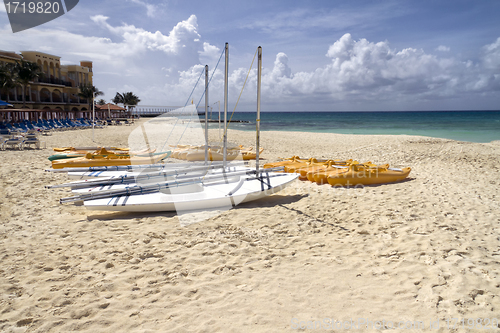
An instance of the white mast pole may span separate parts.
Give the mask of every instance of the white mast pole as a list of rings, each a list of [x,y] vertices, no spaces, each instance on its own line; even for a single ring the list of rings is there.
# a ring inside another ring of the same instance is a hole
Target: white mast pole
[[[92,101],[93,110],[93,114],[92,131],[92,141],[96,141],[94,139],[94,135],[95,119],[95,101],[94,103],[95,96],[95,92],[93,92]]]
[[[223,145],[223,165],[224,169],[226,167],[227,157],[227,120],[228,98],[228,79],[229,63],[228,65],[229,57],[229,47],[227,42],[225,45],[225,71],[224,94],[224,122]]]
[[[261,100],[261,83],[262,61],[262,49],[259,45],[258,50],[258,62],[257,85],[257,106],[256,129],[256,170],[258,173],[259,169],[259,160],[260,138],[260,122]]]
[[[205,68],[205,164],[208,164],[208,104],[209,100],[208,93],[208,65],[206,65]]]

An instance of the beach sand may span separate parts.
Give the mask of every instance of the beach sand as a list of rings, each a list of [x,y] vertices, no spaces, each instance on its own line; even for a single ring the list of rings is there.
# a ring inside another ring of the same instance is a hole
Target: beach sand
[[[389,164],[393,167],[412,167],[408,181],[371,187],[344,189],[298,181],[285,190],[262,200],[244,204],[198,223],[182,227],[175,213],[134,214],[87,211],[83,206],[61,205],[58,200],[71,194],[67,189],[47,189],[43,186],[68,182],[66,175],[46,172],[53,146],[93,146],[91,129],[55,133],[41,139],[46,141],[47,150],[0,151],[0,332],[287,332],[329,328],[330,319],[339,320],[338,330],[379,331],[383,323],[389,328],[402,324],[416,332],[448,332],[453,324],[460,333],[471,324],[478,328],[477,318],[482,318],[486,328],[496,328],[493,318],[500,320],[500,168],[500,142],[482,144],[412,136],[369,136],[288,132],[261,132],[264,162],[292,156],[345,159]],[[128,146],[128,134],[135,126],[117,126],[95,130],[95,140],[100,146]],[[255,145],[255,133],[229,130],[229,140],[247,146]],[[215,140],[217,130],[210,134]]]

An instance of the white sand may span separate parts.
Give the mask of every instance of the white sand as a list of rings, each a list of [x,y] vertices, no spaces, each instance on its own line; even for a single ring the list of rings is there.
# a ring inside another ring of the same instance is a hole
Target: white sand
[[[439,319],[440,332],[448,332],[446,320],[463,319],[466,328],[469,318],[500,318],[500,223],[499,183],[500,143],[483,144],[409,136],[364,136],[286,132],[262,132],[263,157],[267,162],[290,156],[354,159],[379,163],[390,163],[391,167],[413,167],[408,181],[358,189],[340,189],[299,181],[286,190],[268,198],[239,206],[202,222],[182,227],[175,213],[130,214],[87,211],[83,206],[60,205],[57,200],[70,194],[66,189],[48,190],[45,185],[67,182],[66,175],[45,172],[52,147],[92,145],[90,129],[57,133],[44,139],[48,148],[43,150],[1,151],[0,180],[0,332],[291,332],[308,325],[330,318],[343,321],[372,320],[375,332],[376,320],[391,323],[423,321],[423,327],[412,331],[430,331],[429,324]],[[95,131],[96,141],[101,145],[127,145],[128,134],[134,127],[120,126]],[[245,146],[254,145],[254,133],[229,131],[231,140]]]

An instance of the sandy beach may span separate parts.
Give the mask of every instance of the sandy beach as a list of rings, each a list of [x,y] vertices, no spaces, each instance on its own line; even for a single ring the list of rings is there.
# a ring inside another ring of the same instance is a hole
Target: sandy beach
[[[116,126],[95,130],[95,144],[90,130],[57,132],[43,138],[47,149],[0,151],[0,332],[282,332],[331,330],[354,331],[379,331],[383,329],[410,329],[414,332],[496,331],[500,315],[500,142],[473,143],[414,136],[372,136],[262,131],[263,163],[290,156],[347,159],[413,168],[408,180],[395,184],[345,189],[299,181],[283,191],[261,200],[244,204],[198,223],[182,227],[175,213],[121,213],[88,211],[82,206],[62,205],[57,201],[71,193],[65,189],[45,189],[46,185],[68,182],[66,175],[46,172],[53,147],[102,145],[107,146],[127,146],[129,133],[146,120],[142,120],[133,126]],[[255,133],[229,130],[230,141],[246,146],[255,146]]]

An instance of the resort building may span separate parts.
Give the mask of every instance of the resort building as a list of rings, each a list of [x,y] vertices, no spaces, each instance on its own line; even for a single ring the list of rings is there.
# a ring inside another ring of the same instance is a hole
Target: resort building
[[[36,63],[42,68],[43,76],[31,82],[26,88],[25,105],[24,109],[39,110],[43,110],[45,114],[50,114],[51,119],[56,118],[89,118],[92,111],[89,105],[89,101],[78,96],[79,90],[79,86],[83,84],[93,84],[92,61],[81,61],[79,65],[61,65],[60,57],[42,52],[32,51],[22,51],[18,54],[14,52],[0,51],[0,63],[14,63],[22,59]],[[0,89],[0,99],[13,105],[15,109],[23,109],[22,87],[19,86],[10,90]]]

